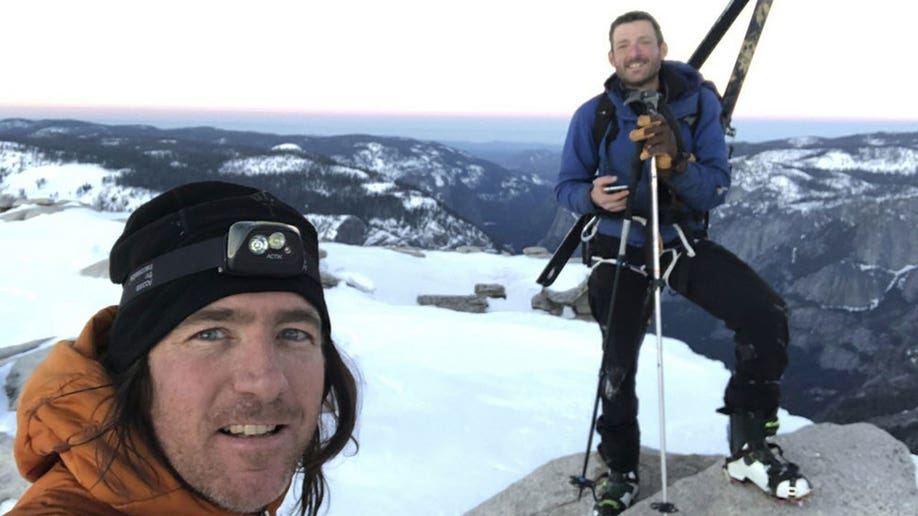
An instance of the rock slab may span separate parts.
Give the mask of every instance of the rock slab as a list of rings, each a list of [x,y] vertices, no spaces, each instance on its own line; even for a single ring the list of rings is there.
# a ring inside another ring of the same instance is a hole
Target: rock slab
[[[739,514],[754,516],[797,515],[801,514],[827,516],[864,515],[913,516],[918,514],[918,490],[915,479],[915,467],[907,447],[883,430],[866,423],[843,425],[824,423],[805,427],[793,433],[779,435],[774,440],[785,449],[785,458],[798,464],[814,487],[813,493],[799,504],[777,501],[751,484],[730,483],[722,472],[723,457],[668,455],[668,501],[675,504],[682,515],[716,515]],[[568,475],[580,473],[583,455],[573,455],[550,462],[467,513],[474,516],[509,515],[571,516],[589,514],[593,503],[588,490],[578,502],[576,489],[568,484]],[[640,463],[641,493],[636,504],[623,513],[629,515],[660,515],[651,505],[662,498],[659,488],[659,459],[645,449]],[[591,475],[599,474],[598,460],[593,459]]]

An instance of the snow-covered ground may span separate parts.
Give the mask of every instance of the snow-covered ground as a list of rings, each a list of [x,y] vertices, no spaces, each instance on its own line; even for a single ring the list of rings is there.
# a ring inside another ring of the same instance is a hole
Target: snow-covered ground
[[[337,459],[326,468],[331,485],[328,509],[331,515],[380,514],[461,514],[552,458],[583,451],[600,356],[598,327],[592,323],[555,317],[530,309],[530,298],[540,289],[534,282],[545,261],[523,256],[426,252],[423,258],[385,249],[322,244],[328,255],[322,266],[359,288],[344,284],[326,291],[335,339],[359,371],[362,400],[358,434],[360,453]],[[71,338],[97,309],[117,302],[120,290],[106,279],[81,276],[79,270],[104,258],[121,230],[125,214],[100,213],[87,208],[76,208],[19,222],[0,222],[0,239],[6,252],[0,253],[0,348],[46,337]],[[668,450],[681,453],[725,453],[724,417],[716,414],[728,373],[723,365],[694,354],[684,343],[666,338],[664,352]],[[499,283],[507,286],[507,300],[492,300],[488,314],[465,314],[415,304],[417,294],[471,294],[476,283]],[[643,444],[657,448],[658,436],[655,340],[645,340],[638,378]],[[569,265],[558,280],[558,289],[575,285],[587,272],[581,265]],[[0,398],[0,432],[14,434],[15,418]],[[791,431],[809,423],[805,419],[782,413],[782,431]],[[4,381],[9,368],[0,369],[0,384]],[[295,500],[289,497],[284,509],[292,509]]]

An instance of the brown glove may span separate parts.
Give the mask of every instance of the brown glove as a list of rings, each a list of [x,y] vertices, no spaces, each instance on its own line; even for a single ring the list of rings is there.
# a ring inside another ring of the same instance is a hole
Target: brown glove
[[[640,157],[644,161],[654,155],[658,170],[679,173],[684,172],[685,168],[684,160],[681,160],[674,166],[678,152],[678,147],[675,135],[665,119],[660,114],[640,115],[637,120],[638,128],[631,131],[628,137],[635,142],[645,142]]]

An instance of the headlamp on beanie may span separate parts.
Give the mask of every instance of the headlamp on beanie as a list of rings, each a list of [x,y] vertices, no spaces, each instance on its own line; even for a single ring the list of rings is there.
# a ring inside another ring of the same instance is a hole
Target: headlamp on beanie
[[[122,307],[132,299],[149,290],[179,278],[210,269],[216,269],[219,273],[240,276],[256,276],[278,278],[294,276],[315,271],[308,271],[303,242],[298,228],[292,225],[268,221],[239,221],[230,226],[226,235],[210,239],[177,249],[155,258],[130,273],[124,284],[120,303]]]
[[[238,294],[264,292],[293,292],[309,302],[320,313],[323,334],[330,336],[331,328],[320,277],[318,241],[315,229],[299,211],[266,192],[242,185],[215,181],[183,184],[150,200],[133,212],[110,253],[110,277],[114,283],[123,285],[122,297],[110,333],[105,365],[113,373],[123,372],[157,344],[188,316],[219,299]]]

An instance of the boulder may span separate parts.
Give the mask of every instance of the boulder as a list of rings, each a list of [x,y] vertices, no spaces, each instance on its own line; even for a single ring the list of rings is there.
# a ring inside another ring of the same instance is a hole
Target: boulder
[[[6,378],[4,387],[8,401],[8,409],[15,412],[18,402],[18,397],[26,380],[38,364],[44,360],[53,347],[50,346],[37,349],[14,358],[14,363]]]
[[[0,348],[0,366],[1,366],[8,362],[11,357],[28,352],[36,348],[43,343],[47,342],[51,337],[39,339],[16,345],[8,346]]]
[[[408,246],[386,246],[387,249],[411,256],[415,257],[422,258],[426,257],[425,253],[421,250],[417,248]]]
[[[506,299],[506,289],[503,285],[497,284],[476,284],[474,287],[474,291],[476,295],[490,298],[495,298]]]
[[[532,298],[531,303],[532,308],[546,311],[553,315],[562,315],[565,307],[570,307],[576,318],[586,320],[592,320],[591,309],[589,304],[588,289],[588,278],[585,278],[581,283],[574,287],[563,291],[559,291],[548,288],[544,288]]]
[[[359,218],[351,215],[347,215],[341,220],[336,229],[336,233],[334,238],[334,242],[355,245],[361,245],[365,243],[369,230],[367,224]]]
[[[22,206],[31,204],[39,206],[51,206],[57,203],[54,199],[48,198],[33,198],[31,199],[18,199],[14,202],[14,206]]]
[[[524,255],[537,258],[546,258],[552,256],[546,248],[539,246],[531,246],[529,247],[525,247],[522,251]]]
[[[544,311],[552,315],[561,316],[564,311],[564,306],[554,302],[549,299],[548,292],[544,287],[541,291],[534,295],[531,301],[531,308]]]
[[[482,252],[482,247],[470,245],[464,245],[458,246],[455,250],[456,252],[465,254]]]
[[[335,287],[339,284],[341,280],[333,274],[328,272],[324,270],[320,270],[320,277],[321,283],[323,288],[331,288]]]
[[[84,268],[79,271],[81,275],[91,277],[109,279],[109,260],[106,258]]]
[[[18,499],[26,490],[31,484],[21,477],[16,466],[13,454],[13,437],[0,433],[0,502],[12,499]]]
[[[0,221],[9,222],[14,222],[27,220],[40,215],[53,213],[65,210],[68,206],[63,203],[53,204],[55,203],[45,203],[45,199],[30,200],[28,205],[20,204],[21,208],[7,211],[0,213]]]
[[[431,305],[456,311],[472,313],[484,313],[488,307],[488,303],[486,298],[476,295],[419,295],[417,298],[417,304],[424,306]]]
[[[578,502],[579,489],[568,482],[571,476],[579,475],[583,467],[583,452],[550,461],[488,500],[465,514],[469,516],[477,516],[529,514],[546,516],[577,515],[591,514],[593,501],[591,493],[587,488]],[[672,485],[676,480],[699,473],[722,459],[717,455],[677,454],[668,453],[667,458],[667,486]],[[658,450],[642,447],[639,466],[641,478],[641,490],[638,501],[660,490],[660,463]],[[594,452],[590,457],[587,478],[595,478],[604,472],[605,468],[598,454]]]

